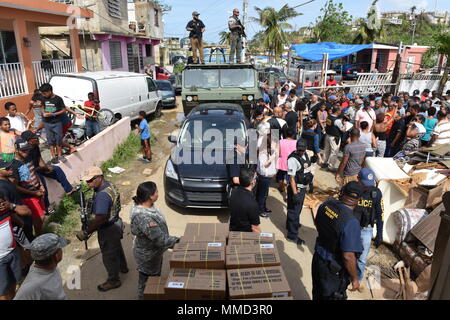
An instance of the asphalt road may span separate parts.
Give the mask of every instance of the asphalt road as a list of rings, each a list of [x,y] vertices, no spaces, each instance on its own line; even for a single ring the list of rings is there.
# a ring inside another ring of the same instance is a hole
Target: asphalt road
[[[208,223],[227,222],[229,218],[228,210],[214,210],[182,209],[166,204],[164,199],[163,176],[166,160],[168,159],[171,145],[167,139],[171,132],[176,129],[177,117],[182,110],[180,102],[177,108],[170,110],[165,110],[161,119],[150,122],[151,132],[159,139],[153,149],[155,162],[148,164],[144,164],[139,161],[135,160],[124,166],[125,172],[110,178],[121,189],[123,208],[121,215],[126,225],[124,237],[122,241],[129,267],[129,273],[122,276],[122,287],[102,294],[97,289],[97,285],[106,281],[106,272],[103,266],[95,233],[89,241],[89,250],[85,252],[84,245],[75,239],[64,251],[64,259],[59,266],[65,282],[65,289],[69,299],[136,299],[138,276],[132,250],[133,237],[130,232],[130,219],[131,197],[139,184],[145,181],[153,181],[157,184],[159,192],[159,199],[156,204],[166,216],[170,233],[176,236],[182,236],[187,222],[199,222]],[[297,300],[310,300],[312,296],[311,263],[317,234],[314,225],[310,209],[304,208],[301,215],[301,226],[299,234],[307,243],[301,247],[285,240],[286,203],[274,184],[270,188],[267,206],[272,212],[269,219],[261,219],[261,225],[263,232],[274,232],[283,268],[291,288],[293,297]],[[319,188],[326,189],[336,186],[332,174],[319,170],[315,177],[315,185]],[[73,290],[73,278],[70,274],[80,266],[80,288]],[[169,273],[168,258],[170,251],[165,256],[162,275]],[[350,299],[360,299],[365,297],[359,293],[350,295]],[[143,174],[144,169],[151,169],[147,175]]]

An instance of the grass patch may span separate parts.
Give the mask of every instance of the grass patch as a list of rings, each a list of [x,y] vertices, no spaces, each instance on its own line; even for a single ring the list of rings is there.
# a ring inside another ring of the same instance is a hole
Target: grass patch
[[[64,237],[68,237],[73,236],[74,232],[81,229],[81,224],[79,212],[79,193],[75,192],[70,196],[65,195],[57,207],[55,212],[46,222],[43,230],[45,233],[52,232]],[[109,168],[121,166],[134,159],[141,149],[140,136],[135,134],[134,132],[131,132],[125,141],[115,149],[112,157],[108,160],[102,163],[101,167],[105,175]],[[86,199],[93,197],[93,191],[91,190],[86,193]],[[59,224],[56,228],[50,228],[48,224],[53,223]],[[151,145],[156,144],[156,139],[152,134]],[[83,191],[87,192],[87,186],[83,184]]]

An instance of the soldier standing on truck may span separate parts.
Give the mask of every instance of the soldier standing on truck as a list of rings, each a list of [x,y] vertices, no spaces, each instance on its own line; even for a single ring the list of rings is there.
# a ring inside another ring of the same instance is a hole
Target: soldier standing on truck
[[[199,14],[196,10],[192,14],[193,19],[187,25],[185,30],[190,31],[189,37],[191,42],[191,46],[193,54],[193,59],[195,64],[199,63],[198,62],[197,49],[199,52],[202,65],[205,63],[204,54],[204,50],[202,42],[202,35],[205,30],[205,26],[203,22],[199,18]]]
[[[230,45],[231,43],[229,62],[234,64],[234,57],[236,53],[236,57],[237,63],[241,63],[241,55],[243,48],[243,37],[246,37],[244,29],[245,29],[241,22],[239,18],[239,10],[234,8],[233,12],[233,16],[229,17],[228,23],[229,29],[231,33],[230,38]]]

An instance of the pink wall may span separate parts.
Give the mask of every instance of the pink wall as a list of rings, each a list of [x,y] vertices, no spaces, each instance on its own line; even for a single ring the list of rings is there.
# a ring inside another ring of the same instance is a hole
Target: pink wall
[[[130,117],[126,117],[106,129],[79,147],[77,152],[71,155],[67,156],[67,162],[58,165],[65,173],[69,182],[73,184],[79,184],[82,177],[87,169],[91,166],[96,166],[112,157],[114,151],[118,145],[125,141],[130,133]],[[58,202],[64,194],[64,192],[60,185],[54,180],[50,179],[46,179],[49,188],[50,202]]]

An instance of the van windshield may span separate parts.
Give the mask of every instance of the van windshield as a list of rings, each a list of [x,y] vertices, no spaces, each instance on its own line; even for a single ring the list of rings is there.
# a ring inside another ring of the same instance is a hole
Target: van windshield
[[[199,148],[230,149],[234,148],[235,141],[246,141],[246,131],[243,121],[238,121],[231,119],[226,119],[222,118],[213,119],[193,120],[187,122],[184,127],[180,136],[180,143],[182,147],[195,148]]]
[[[217,87],[230,88],[236,87],[245,88],[251,88],[255,87],[255,73],[253,69],[204,69],[198,70],[192,69],[194,70],[186,70],[184,74],[185,78],[183,83],[185,88],[195,87],[200,88],[219,88]]]

